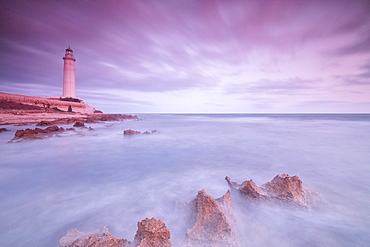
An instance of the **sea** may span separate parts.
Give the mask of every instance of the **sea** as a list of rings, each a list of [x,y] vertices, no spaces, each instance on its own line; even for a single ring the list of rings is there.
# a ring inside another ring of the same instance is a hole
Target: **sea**
[[[8,143],[13,137],[16,130],[36,127],[4,125],[12,131],[0,133],[0,247],[21,246],[35,247],[56,246],[59,240],[72,228],[84,232],[92,232],[107,226],[114,237],[133,240],[139,220],[154,217],[163,221],[170,230],[172,244],[177,247],[185,236],[190,216],[178,204],[193,200],[199,191],[203,189],[215,199],[224,195],[229,188],[225,180],[225,176],[238,183],[251,179],[259,186],[269,181],[278,174],[297,175],[303,182],[303,187],[318,193],[325,203],[316,209],[304,210],[294,210],[280,206],[248,206],[233,193],[235,212],[235,229],[241,246],[346,246],[369,246],[370,240],[370,114],[137,114],[142,119],[89,124],[94,130],[80,129],[53,137],[16,143]],[[127,128],[143,132],[157,130],[157,133],[129,136],[122,134]],[[58,125],[62,127],[70,127],[73,125]]]

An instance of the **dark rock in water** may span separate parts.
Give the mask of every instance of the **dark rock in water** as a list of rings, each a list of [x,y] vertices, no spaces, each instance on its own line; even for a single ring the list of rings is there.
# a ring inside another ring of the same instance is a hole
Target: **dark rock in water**
[[[195,221],[195,225],[187,231],[187,238],[183,246],[215,247],[228,247],[237,246],[236,234],[232,228],[233,217],[232,212],[233,208],[229,190],[222,198],[214,199],[203,190],[202,189],[191,203],[193,208],[196,220]]]
[[[131,130],[133,129],[127,129],[129,130],[124,130],[123,133],[125,135],[136,135],[145,134],[149,134],[158,133],[158,131],[156,130],[150,131],[152,132],[147,131],[143,132],[143,133],[139,131]]]
[[[53,125],[53,122],[49,121],[40,121],[40,122],[35,125],[38,126],[48,126]]]
[[[231,181],[229,177],[225,178],[231,188],[237,191],[239,191],[242,196],[250,202],[276,203],[279,204],[296,206],[306,208],[310,208],[316,203],[321,201],[320,197],[314,192],[303,188],[302,183],[298,176],[292,176],[292,177],[287,174],[280,174],[275,176],[272,180],[259,187],[251,180],[245,181],[241,184],[236,183]]]
[[[103,228],[102,232],[94,233],[87,233],[81,232],[75,229],[68,231],[66,235],[59,240],[57,247],[83,247],[87,246],[92,247],[130,247],[129,242],[125,239],[119,239],[112,237],[112,235],[108,233],[108,228]]]
[[[170,240],[170,231],[163,222],[154,218],[149,219],[147,218],[138,223],[138,229],[134,238],[135,246],[142,247],[172,247],[172,244]]]
[[[51,126],[45,129],[37,128],[33,129],[17,130],[13,139],[8,142],[18,142],[26,140],[39,139],[40,139],[52,136],[55,134],[61,133],[67,131],[73,131],[76,129],[72,128],[68,128],[66,129],[62,127],[55,126]]]
[[[4,128],[0,128],[0,133],[7,131],[11,131],[8,129]]]
[[[108,121],[114,121],[133,120],[140,120],[140,118],[138,116],[132,115],[112,114],[100,114],[98,113],[94,115],[90,115],[87,119],[87,123],[93,123],[103,121],[103,122]]]
[[[79,121],[77,122],[72,126],[75,127],[83,127],[86,125],[82,122]]]
[[[125,135],[138,135],[142,133],[139,131],[137,131],[130,129],[126,130],[124,130],[123,133]]]

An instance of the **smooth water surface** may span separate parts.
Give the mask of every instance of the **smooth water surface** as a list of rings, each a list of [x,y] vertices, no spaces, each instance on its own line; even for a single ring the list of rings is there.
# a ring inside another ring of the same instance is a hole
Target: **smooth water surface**
[[[176,202],[193,200],[199,190],[204,189],[215,198],[224,195],[229,188],[223,177],[228,176],[236,182],[253,179],[258,186],[270,180],[277,174],[298,175],[303,181],[303,186],[319,193],[328,205],[324,209],[303,212],[287,210],[280,208],[256,208],[249,211],[237,205],[237,228],[242,246],[368,246],[370,236],[370,115],[311,115],[257,114],[247,115],[239,114],[231,115],[215,114],[211,115],[191,114],[142,114],[143,121],[132,121],[91,124],[95,131],[80,130],[75,134],[66,134],[58,137],[14,143],[7,143],[13,136],[16,129],[23,129],[31,126],[5,126],[13,131],[0,133],[0,246],[55,246],[60,238],[70,229],[76,228],[82,231],[90,231],[107,226],[115,237],[133,240],[137,222],[147,217],[155,217],[165,222],[171,233],[174,246],[181,240],[186,230],[184,215],[176,208]],[[134,136],[123,136],[122,131],[126,129],[144,131],[159,130],[157,134]]]

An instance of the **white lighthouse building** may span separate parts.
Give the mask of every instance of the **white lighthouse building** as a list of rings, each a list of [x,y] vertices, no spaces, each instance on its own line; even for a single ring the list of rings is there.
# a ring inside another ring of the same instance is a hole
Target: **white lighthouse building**
[[[63,56],[64,63],[63,84],[63,98],[76,98],[76,93],[75,74],[74,63],[76,60],[73,55],[73,51],[69,46],[66,50],[66,53],[64,57]]]

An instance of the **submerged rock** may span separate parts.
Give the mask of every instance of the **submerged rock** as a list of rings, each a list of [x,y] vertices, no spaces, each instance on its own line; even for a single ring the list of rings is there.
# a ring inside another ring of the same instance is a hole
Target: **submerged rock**
[[[40,122],[35,125],[38,126],[48,126],[53,125],[53,122],[51,121],[40,121]]]
[[[104,227],[100,232],[96,233],[87,233],[81,232],[75,229],[69,230],[66,235],[59,240],[57,247],[83,247],[87,246],[92,247],[129,247],[129,242],[125,239],[119,239],[115,238],[108,232],[108,228]]]
[[[298,176],[292,176],[292,177],[287,174],[277,174],[271,181],[266,183],[259,187],[251,180],[245,181],[240,184],[231,181],[229,177],[225,178],[229,185],[231,189],[238,191],[242,196],[250,202],[264,202],[281,204],[294,206],[308,208],[312,207],[315,203],[321,201],[320,197],[314,192],[303,188],[302,183]]]
[[[150,131],[152,132],[147,131],[143,132],[143,133],[139,131],[131,130],[133,129],[127,129],[129,130],[124,130],[123,133],[125,135],[136,135],[145,134],[149,134],[158,133],[158,131],[156,130]]]
[[[171,236],[169,230],[163,222],[154,218],[149,219],[147,218],[137,223],[138,229],[134,238],[135,246],[142,247],[172,247],[171,241],[169,240]]]
[[[195,224],[192,228],[187,230],[186,236],[187,238],[183,246],[216,247],[226,247],[237,246],[237,242],[235,233],[232,227],[233,216],[232,213],[232,203],[229,190],[222,198],[214,199],[203,190],[202,189],[191,203],[194,213],[196,219]]]
[[[4,128],[0,128],[0,133],[7,131],[11,131],[8,129]]]
[[[84,127],[85,126],[84,122],[78,121],[72,126],[75,127]]]
[[[33,129],[17,130],[12,140],[8,141],[11,142],[20,142],[20,141],[36,139],[40,139],[52,136],[55,134],[61,133],[67,131],[73,131],[76,129],[72,128],[68,128],[66,129],[62,127],[55,126],[51,126],[45,129],[37,128]]]
[[[129,130],[124,130],[123,133],[125,135],[137,135],[142,133],[140,131],[136,131],[131,129],[127,129]]]

